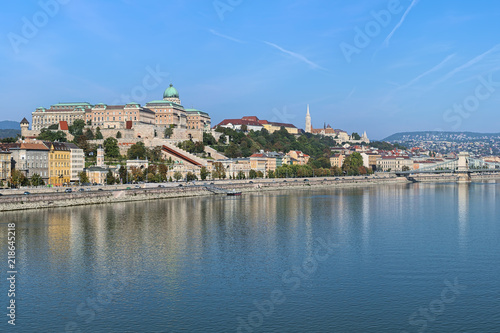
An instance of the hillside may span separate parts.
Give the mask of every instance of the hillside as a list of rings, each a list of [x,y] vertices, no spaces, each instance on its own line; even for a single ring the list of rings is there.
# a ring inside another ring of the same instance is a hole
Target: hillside
[[[20,136],[21,132],[20,129],[0,129],[0,139],[6,138],[15,137],[19,134]]]
[[[466,132],[449,132],[427,131],[419,131],[417,132],[402,132],[394,134],[382,140],[384,141],[391,142],[425,141],[462,141],[481,140],[500,139],[500,133],[488,133]]]
[[[11,129],[20,130],[20,123],[15,121],[0,121],[0,129]]]

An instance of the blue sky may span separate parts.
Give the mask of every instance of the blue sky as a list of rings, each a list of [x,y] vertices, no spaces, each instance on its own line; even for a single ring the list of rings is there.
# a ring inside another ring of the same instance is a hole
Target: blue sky
[[[162,97],[163,90],[171,83],[178,89],[184,106],[197,108],[210,113],[214,125],[225,118],[239,118],[246,115],[255,115],[262,119],[293,123],[303,129],[306,105],[310,104],[313,126],[321,127],[326,123],[349,132],[367,132],[370,138],[379,139],[398,131],[441,130],[500,132],[498,108],[500,97],[500,1],[367,0],[351,1],[319,0],[257,1],[241,0],[177,1],[43,0],[19,3],[10,1],[3,5],[0,23],[2,34],[0,45],[0,119],[20,121],[25,116],[31,121],[31,112],[38,106],[47,107],[58,102],[123,103],[133,100],[142,104]]]

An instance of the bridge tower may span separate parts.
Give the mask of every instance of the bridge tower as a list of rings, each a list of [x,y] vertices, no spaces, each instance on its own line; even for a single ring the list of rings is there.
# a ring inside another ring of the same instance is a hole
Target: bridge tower
[[[470,157],[468,152],[461,152],[459,153],[458,162],[457,172],[458,176],[458,182],[469,182],[471,181],[469,168],[469,159]]]

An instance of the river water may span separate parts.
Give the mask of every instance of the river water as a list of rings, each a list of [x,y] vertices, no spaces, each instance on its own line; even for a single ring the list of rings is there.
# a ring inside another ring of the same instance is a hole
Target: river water
[[[7,223],[16,222],[16,261],[18,273],[16,284],[16,325],[14,330],[7,323],[7,284],[3,278],[0,293],[3,320],[0,331],[25,332],[500,332],[500,182],[499,183],[381,185],[362,188],[293,190],[248,194],[238,197],[213,196],[8,213],[1,214],[2,274],[7,272]]]

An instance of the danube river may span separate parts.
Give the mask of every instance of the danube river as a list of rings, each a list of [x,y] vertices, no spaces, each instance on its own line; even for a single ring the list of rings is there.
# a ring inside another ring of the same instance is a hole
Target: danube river
[[[214,196],[7,213],[1,214],[2,283],[0,292],[3,310],[0,331],[25,332],[500,332],[500,183],[485,182],[468,184],[419,184],[370,186],[363,188],[296,190],[246,194],[241,197]],[[8,222],[16,222],[16,261],[18,273],[16,284],[16,329],[7,324],[7,229]]]

